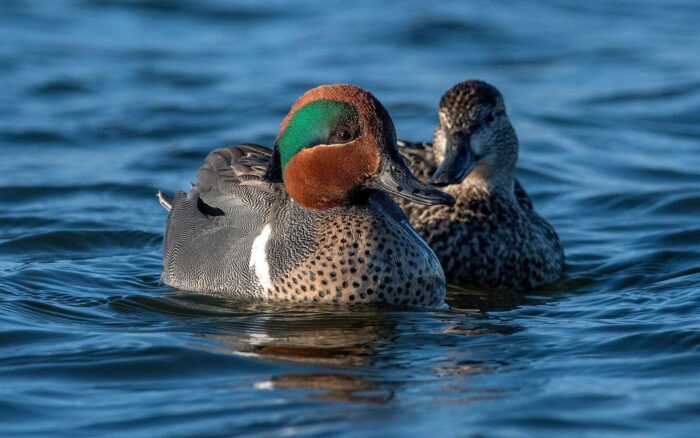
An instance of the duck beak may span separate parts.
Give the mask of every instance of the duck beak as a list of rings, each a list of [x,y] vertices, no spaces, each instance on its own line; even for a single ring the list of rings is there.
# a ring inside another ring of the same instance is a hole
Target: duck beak
[[[473,169],[476,163],[476,157],[470,145],[470,136],[446,135],[446,146],[444,159],[434,174],[431,179],[431,184],[438,186],[443,186],[460,183]]]
[[[380,173],[374,178],[370,184],[372,188],[384,191],[394,195],[402,197],[422,205],[437,205],[439,204],[451,206],[455,204],[455,200],[452,196],[418,180],[410,171],[401,158],[397,157],[390,157],[386,160]]]

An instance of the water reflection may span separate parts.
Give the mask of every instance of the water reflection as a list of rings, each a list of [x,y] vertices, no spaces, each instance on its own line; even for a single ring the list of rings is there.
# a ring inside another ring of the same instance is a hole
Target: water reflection
[[[238,313],[242,307],[257,309],[258,313],[252,318],[236,313],[234,322],[221,319],[216,333],[199,333],[203,338],[216,341],[225,350],[231,353],[268,361],[298,365],[301,370],[280,374],[256,383],[255,388],[263,390],[305,390],[312,392],[306,396],[312,399],[369,403],[386,403],[393,398],[394,390],[384,387],[368,376],[352,373],[370,368],[376,357],[377,344],[391,340],[396,334],[396,320],[386,317],[384,310],[374,307],[351,308],[336,306],[305,307],[282,305],[265,305],[228,301],[223,308],[234,307]],[[200,311],[209,306],[193,300],[190,295],[185,305],[195,305]],[[214,312],[221,315],[222,309],[220,305]],[[310,365],[315,371],[304,372]],[[319,372],[317,367],[323,367],[327,371]]]
[[[353,309],[334,308],[322,309],[278,309],[271,313],[257,315],[255,324],[244,326],[242,330],[204,335],[226,345],[234,352],[258,357],[263,359],[304,364],[343,367],[352,367],[367,366],[371,364],[377,343],[392,338],[396,324],[391,318],[385,318],[382,310],[375,308]]]
[[[254,387],[261,390],[311,390],[306,396],[312,399],[368,403],[386,403],[391,401],[398,386],[410,384],[416,376],[388,383],[374,378],[380,370],[401,368],[404,362],[413,363],[421,358],[411,356],[399,357],[395,352],[416,352],[439,345],[457,345],[467,337],[490,335],[509,335],[519,331],[520,327],[495,323],[482,313],[489,309],[512,308],[517,301],[509,293],[501,303],[496,295],[490,298],[463,289],[454,289],[448,294],[455,306],[470,308],[471,312],[457,308],[432,311],[419,311],[388,307],[323,305],[304,306],[281,303],[258,303],[227,298],[174,291],[167,299],[169,311],[196,323],[194,329],[198,336],[216,343],[216,350],[271,362],[292,365],[289,371],[255,383]],[[460,354],[434,357],[425,363],[423,381],[434,379],[436,384],[445,378],[459,376],[463,383],[452,387],[463,396],[470,390],[462,385],[469,376],[495,372],[503,363],[470,358],[466,347]],[[425,332],[426,321],[439,322],[430,332]],[[478,303],[478,310],[474,308],[464,303]]]
[[[448,290],[445,300],[451,309],[469,312],[505,311],[515,309],[519,306],[525,304],[528,300],[527,296],[513,291],[498,291],[478,290],[465,288],[455,285],[451,285]]]
[[[288,389],[317,390],[318,392],[311,394],[309,398],[320,400],[367,403],[374,404],[383,404],[392,400],[394,396],[394,390],[383,388],[375,381],[364,376],[335,373],[326,373],[322,374],[311,373],[307,374],[286,374],[275,376],[271,379],[254,385],[259,389]]]

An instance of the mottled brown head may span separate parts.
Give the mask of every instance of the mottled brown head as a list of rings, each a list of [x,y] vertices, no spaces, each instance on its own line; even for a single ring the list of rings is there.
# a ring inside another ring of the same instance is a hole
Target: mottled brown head
[[[475,80],[468,80],[455,85],[441,97],[439,109],[439,124],[435,131],[434,140],[436,158],[440,166],[433,177],[433,182],[438,185],[445,185],[459,183],[472,171],[493,182],[507,184],[511,181],[518,155],[518,143],[516,134],[506,114],[506,109],[502,95],[496,88],[486,82]]]
[[[368,92],[355,86],[341,84],[321,86],[307,92],[297,101],[284,119],[276,141],[272,164],[268,173],[268,179],[283,180],[290,197],[306,208],[325,209],[346,205],[366,199],[365,193],[373,189],[379,189],[411,197],[417,202],[438,203],[450,203],[449,196],[420,183],[412,176],[399,156],[397,151],[394,125],[388,113],[378,100]]]

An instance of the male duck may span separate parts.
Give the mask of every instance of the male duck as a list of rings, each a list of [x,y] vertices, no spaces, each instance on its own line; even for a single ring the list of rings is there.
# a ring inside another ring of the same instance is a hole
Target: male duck
[[[553,227],[536,213],[528,196],[514,176],[518,154],[518,138],[506,114],[503,97],[496,88],[482,81],[470,80],[455,85],[442,96],[439,107],[439,124],[435,130],[433,144],[400,142],[400,150],[413,172],[421,179],[443,187],[446,192],[454,196],[457,202],[454,206],[423,207],[400,202],[417,231],[425,238],[437,255],[445,271],[448,282],[489,289],[531,290],[556,281],[564,274],[564,253]]]
[[[179,192],[172,200],[159,192],[161,203],[169,211],[164,242],[164,269],[162,280],[173,287],[194,291],[228,293],[239,297],[300,302],[361,303],[373,302],[434,307],[442,303],[445,290],[445,278],[436,256],[410,226],[404,214],[387,193],[428,205],[455,203],[452,197],[418,180],[411,174],[398,153],[393,122],[382,104],[367,91],[348,85],[328,85],[310,90],[298,100],[284,119],[273,150],[250,144],[218,149],[209,154],[197,175],[198,181],[187,193]]]

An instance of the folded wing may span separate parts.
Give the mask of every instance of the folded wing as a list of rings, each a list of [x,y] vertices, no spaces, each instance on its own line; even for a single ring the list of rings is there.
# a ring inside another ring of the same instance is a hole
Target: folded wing
[[[214,150],[207,156],[204,163],[197,173],[197,181],[188,192],[180,191],[171,199],[159,193],[159,201],[169,211],[164,242],[164,266],[163,281],[173,286],[189,290],[237,290],[247,287],[249,278],[248,266],[252,242],[269,221],[277,205],[287,198],[282,184],[269,182],[264,176],[273,152],[269,149],[252,143]]]

